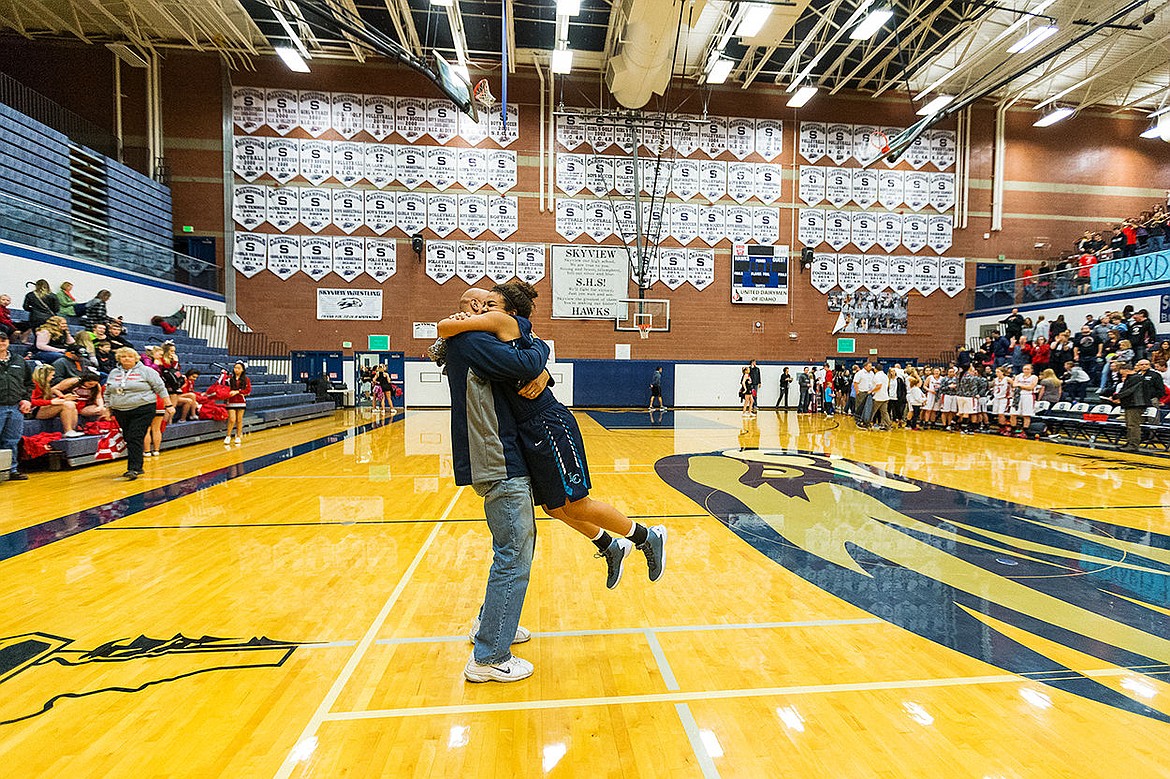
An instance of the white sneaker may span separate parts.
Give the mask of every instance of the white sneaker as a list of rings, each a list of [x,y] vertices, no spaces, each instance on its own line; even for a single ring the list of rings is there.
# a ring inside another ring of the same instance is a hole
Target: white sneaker
[[[63,438],[75,438],[84,436],[85,434],[79,431],[75,430],[71,430],[63,434]]]
[[[505,661],[495,664],[481,664],[476,662],[473,655],[468,661],[464,670],[464,676],[467,681],[478,683],[483,682],[494,681],[507,683],[522,680],[532,675],[534,668],[533,663],[514,656]]]
[[[514,637],[511,643],[514,644],[525,643],[531,639],[531,635],[530,631],[522,626],[518,626]],[[473,621],[468,633],[468,639],[473,645],[476,641],[476,636],[481,623],[478,616]]]
[[[241,437],[237,436],[232,441],[236,444],[240,444],[241,442]]]
[[[223,442],[226,446],[231,444],[231,436],[226,436]]]

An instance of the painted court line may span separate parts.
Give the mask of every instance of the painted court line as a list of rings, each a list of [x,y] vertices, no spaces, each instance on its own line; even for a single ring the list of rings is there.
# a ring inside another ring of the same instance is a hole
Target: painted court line
[[[441,521],[434,526],[409,566],[369,627],[312,716],[275,775],[276,779],[288,779],[298,762],[304,759],[301,755],[305,748],[300,746],[313,744],[317,731],[374,641],[396,603],[442,527]],[[443,514],[449,515],[464,491],[465,487],[459,487]]]
[[[718,779],[720,775],[717,770],[704,742],[698,726],[688,705],[684,703],[678,703],[675,707],[685,732],[697,759],[704,779]]]
[[[828,694],[836,693],[955,687],[1035,682],[1044,680],[1027,678],[1014,674],[984,676],[809,685],[738,689],[622,695],[585,698],[515,701],[494,703],[395,708],[330,713],[324,717],[324,721],[346,721],[428,716],[442,716],[513,711],[529,711],[600,706],[665,703],[674,704],[702,701],[732,700],[749,698]],[[1094,678],[1119,676],[1135,672],[1127,668],[1085,670],[1082,675]]]
[[[666,686],[669,691],[677,691],[681,689],[674,674],[671,666],[665,655],[664,651],[653,630],[647,629],[644,634]]]

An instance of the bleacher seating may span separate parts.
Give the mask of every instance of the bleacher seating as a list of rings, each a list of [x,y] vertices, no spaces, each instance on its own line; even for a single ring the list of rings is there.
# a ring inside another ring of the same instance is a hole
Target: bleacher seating
[[[255,365],[248,368],[252,389],[245,418],[245,427],[249,432],[329,415],[335,411],[335,403],[317,403],[315,395],[306,392],[303,384],[290,382],[286,376],[269,373],[265,366]],[[126,323],[125,336],[141,353],[148,344],[157,344],[169,339],[174,340],[183,370],[196,369],[202,373],[196,384],[196,391],[204,391],[220,376],[221,366],[230,366],[237,358],[228,354],[226,349],[210,347],[204,339],[190,338],[183,329],[166,336],[157,326]],[[164,430],[162,448],[167,449],[194,443],[222,439],[226,422],[211,420],[194,420],[186,422],[173,422]],[[74,466],[94,463],[99,436],[84,436],[76,438],[56,440],[51,445],[57,457],[50,462],[51,468],[63,463]],[[24,435],[33,435],[44,432],[61,432],[59,419],[25,421]],[[25,321],[28,313],[14,308],[12,312],[14,321]],[[27,345],[13,343],[10,348],[16,353],[26,353]],[[80,328],[79,320],[70,319],[71,331]]]
[[[0,186],[5,194],[28,201],[53,211],[66,213],[70,211],[69,142],[68,137],[0,103]],[[58,252],[68,252],[70,248],[69,234],[56,229],[47,212],[16,208],[9,198],[0,203],[0,226],[3,234]]]

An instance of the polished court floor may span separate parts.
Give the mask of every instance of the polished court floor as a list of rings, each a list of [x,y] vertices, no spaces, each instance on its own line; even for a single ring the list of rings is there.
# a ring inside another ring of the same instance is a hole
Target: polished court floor
[[[116,463],[0,486],[0,741],[5,775],[28,777],[892,777],[1170,777],[1170,460],[984,436],[855,430],[851,421],[766,412],[747,422],[735,411],[579,412],[597,495],[642,521],[669,526],[666,574],[652,585],[635,553],[617,590],[605,590],[603,565],[588,542],[551,518],[540,518],[537,553],[523,619],[534,638],[515,652],[537,666],[533,678],[510,685],[470,685],[460,676],[491,553],[479,498],[452,480],[446,411],[411,411],[390,423],[350,410],[333,418],[252,435],[240,446],[205,445],[163,453],[136,483],[115,481]]]

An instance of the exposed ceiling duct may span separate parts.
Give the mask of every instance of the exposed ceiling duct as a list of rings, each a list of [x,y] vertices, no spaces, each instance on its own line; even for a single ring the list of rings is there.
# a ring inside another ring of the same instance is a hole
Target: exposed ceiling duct
[[[613,11],[624,17],[624,23],[618,33],[619,45],[609,62],[606,74],[606,83],[617,102],[628,109],[642,108],[654,94],[663,94],[669,82],[674,61],[674,44],[680,37],[679,24],[683,25],[682,35],[691,24],[697,22],[705,5],[705,0],[625,0]]]

